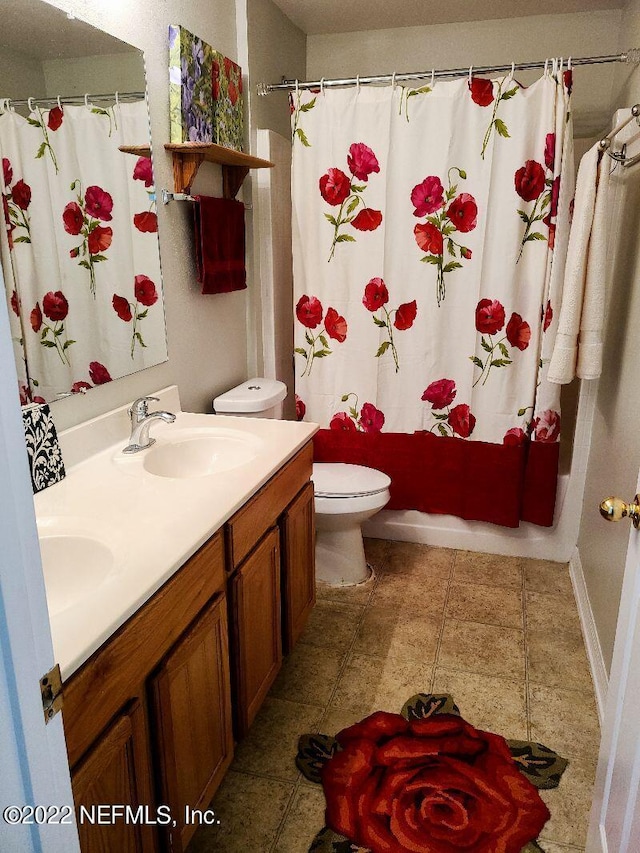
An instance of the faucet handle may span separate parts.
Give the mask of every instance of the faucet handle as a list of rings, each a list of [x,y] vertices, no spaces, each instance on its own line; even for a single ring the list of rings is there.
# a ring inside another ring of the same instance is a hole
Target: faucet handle
[[[136,399],[132,404],[129,410],[129,413],[139,418],[145,418],[148,414],[148,403],[153,401],[158,402],[159,398],[152,396],[145,396]]]

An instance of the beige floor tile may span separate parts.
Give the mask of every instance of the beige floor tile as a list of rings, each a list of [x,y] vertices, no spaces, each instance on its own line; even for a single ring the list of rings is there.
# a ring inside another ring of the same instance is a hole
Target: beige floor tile
[[[274,853],[308,853],[311,843],[317,834],[325,826],[325,800],[322,787],[318,785],[302,786],[297,791],[281,832],[274,849]]]
[[[318,581],[316,583],[317,600],[327,600],[339,603],[355,605],[366,605],[370,598],[376,582],[376,575],[375,571],[368,580],[362,583],[348,586],[334,586]]]
[[[353,650],[359,653],[387,657],[410,659],[428,663],[434,661],[442,622],[442,618],[436,618],[417,613],[392,610],[384,606],[371,605],[366,610],[364,619],[358,631]]]
[[[315,731],[323,711],[318,707],[267,697],[248,734],[237,747],[232,769],[260,775],[273,776],[285,781],[296,781],[298,774],[295,762],[298,739],[302,733]]]
[[[425,577],[449,578],[455,555],[455,551],[451,549],[440,548],[421,544],[402,542],[392,542],[389,547],[387,563],[385,570],[390,573],[399,574],[415,574]]]
[[[542,560],[529,559],[524,561],[525,585],[527,591],[556,596],[567,596],[573,600],[573,592],[571,580],[569,574],[568,564]]]
[[[586,692],[574,691],[535,685],[530,685],[530,707],[531,739],[542,743],[565,757],[581,757],[596,761],[600,742],[600,732],[597,711],[594,697]]]
[[[374,570],[378,570],[385,567],[387,561],[387,557],[390,544],[389,540],[368,538],[364,538],[365,557],[369,565],[373,566]]]
[[[448,583],[447,579],[437,578],[426,578],[418,575],[396,574],[382,574],[374,592],[372,604],[397,610],[418,612],[426,615],[441,616],[445,602]]]
[[[344,653],[333,650],[311,646],[300,642],[284,662],[281,670],[271,690],[270,695],[282,699],[295,699],[301,703],[323,706],[327,704],[335,684],[339,670],[344,658]]]
[[[560,782],[559,788],[540,792],[551,813],[551,818],[541,832],[540,843],[545,849],[545,838],[550,841],[584,847],[586,840],[595,774],[595,763],[574,758],[569,764]]]
[[[523,617],[522,594],[520,590],[504,588],[500,589],[482,584],[458,583],[452,583],[449,590],[446,612],[447,616],[455,619],[518,628],[523,629]]]
[[[453,578],[454,582],[478,584],[486,584],[492,586],[522,588],[522,558],[510,557],[466,551],[458,551],[455,558]]]
[[[429,692],[432,676],[433,666],[411,661],[398,660],[352,654],[342,675],[331,703],[331,708],[355,709],[360,710],[365,708],[367,714],[380,710],[399,713],[407,700],[416,693]]]
[[[553,634],[543,631],[527,631],[528,663],[529,680],[533,683],[564,688],[582,690],[593,692],[593,687],[587,657],[582,639],[570,634]]]
[[[220,822],[220,826],[202,827],[197,830],[188,848],[188,853],[244,853],[248,850],[255,851],[269,851],[274,841],[288,802],[294,790],[294,785],[251,776],[243,773],[228,772],[211,806]]]
[[[371,712],[370,708],[363,705],[362,707],[349,709],[334,707],[329,707],[326,711],[318,726],[318,731],[323,734],[334,736],[340,731],[353,725],[368,716]]]
[[[572,634],[582,639],[581,627],[576,605],[573,598],[557,596],[528,591],[525,595],[525,605],[527,625],[527,630],[542,631],[549,633],[559,632]]]
[[[506,677],[518,680],[525,680],[524,632],[517,629],[446,619],[437,662],[439,666],[450,669]]]
[[[343,604],[335,601],[318,599],[311,613],[309,620],[300,640],[307,644],[327,648],[332,648],[343,652],[348,649],[357,628],[358,623],[364,611],[364,607],[352,604]]]
[[[455,672],[440,668],[436,668],[432,693],[449,693],[459,707],[462,717],[477,728],[495,733],[509,739],[527,740],[527,726],[525,684],[521,682],[470,673]]]
[[[543,849],[545,853],[584,853],[584,848],[571,845],[560,845],[545,840]]]

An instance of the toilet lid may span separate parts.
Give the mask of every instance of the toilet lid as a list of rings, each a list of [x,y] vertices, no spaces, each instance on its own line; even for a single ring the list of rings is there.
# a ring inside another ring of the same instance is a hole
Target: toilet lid
[[[388,488],[391,482],[389,476],[378,470],[359,465],[340,463],[314,463],[312,477],[315,495],[321,497],[335,497],[358,496],[376,494]]]

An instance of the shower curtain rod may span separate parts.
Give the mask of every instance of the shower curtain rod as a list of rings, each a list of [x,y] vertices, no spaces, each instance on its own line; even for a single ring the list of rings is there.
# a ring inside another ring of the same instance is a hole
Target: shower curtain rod
[[[473,74],[480,74],[538,69],[544,69],[551,60],[546,60],[533,62],[448,69],[432,70],[420,72],[402,73],[339,79],[323,79],[316,81],[300,81],[284,79],[281,83],[275,84],[260,83],[257,87],[258,94],[264,96],[273,91],[345,86],[400,82],[412,80],[422,80],[432,78],[461,77]],[[606,64],[616,62],[640,64],[640,48],[632,48],[621,54],[590,57],[570,58],[571,66]]]
[[[58,98],[62,104],[80,104],[89,103],[99,100],[120,100],[126,101],[143,99],[147,96],[145,92],[116,92],[112,93],[76,95],[38,98],[40,97],[34,97],[23,99],[0,98],[0,101],[7,101],[12,107],[23,106],[29,106],[30,101],[34,102],[41,106],[54,106],[58,104]]]

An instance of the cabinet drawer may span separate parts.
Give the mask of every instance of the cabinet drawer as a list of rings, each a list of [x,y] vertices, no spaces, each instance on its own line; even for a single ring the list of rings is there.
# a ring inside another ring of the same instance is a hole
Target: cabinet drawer
[[[300,450],[298,454],[267,482],[253,498],[248,501],[246,505],[233,516],[227,524],[227,545],[229,560],[229,569],[233,570],[238,566],[268,529],[276,524],[279,517],[290,503],[309,480],[312,472],[313,449],[310,441]]]
[[[136,613],[65,683],[63,716],[69,760],[72,767],[127,701],[141,692],[141,681],[158,663],[216,592],[223,590],[225,581],[223,537],[218,532]]]

